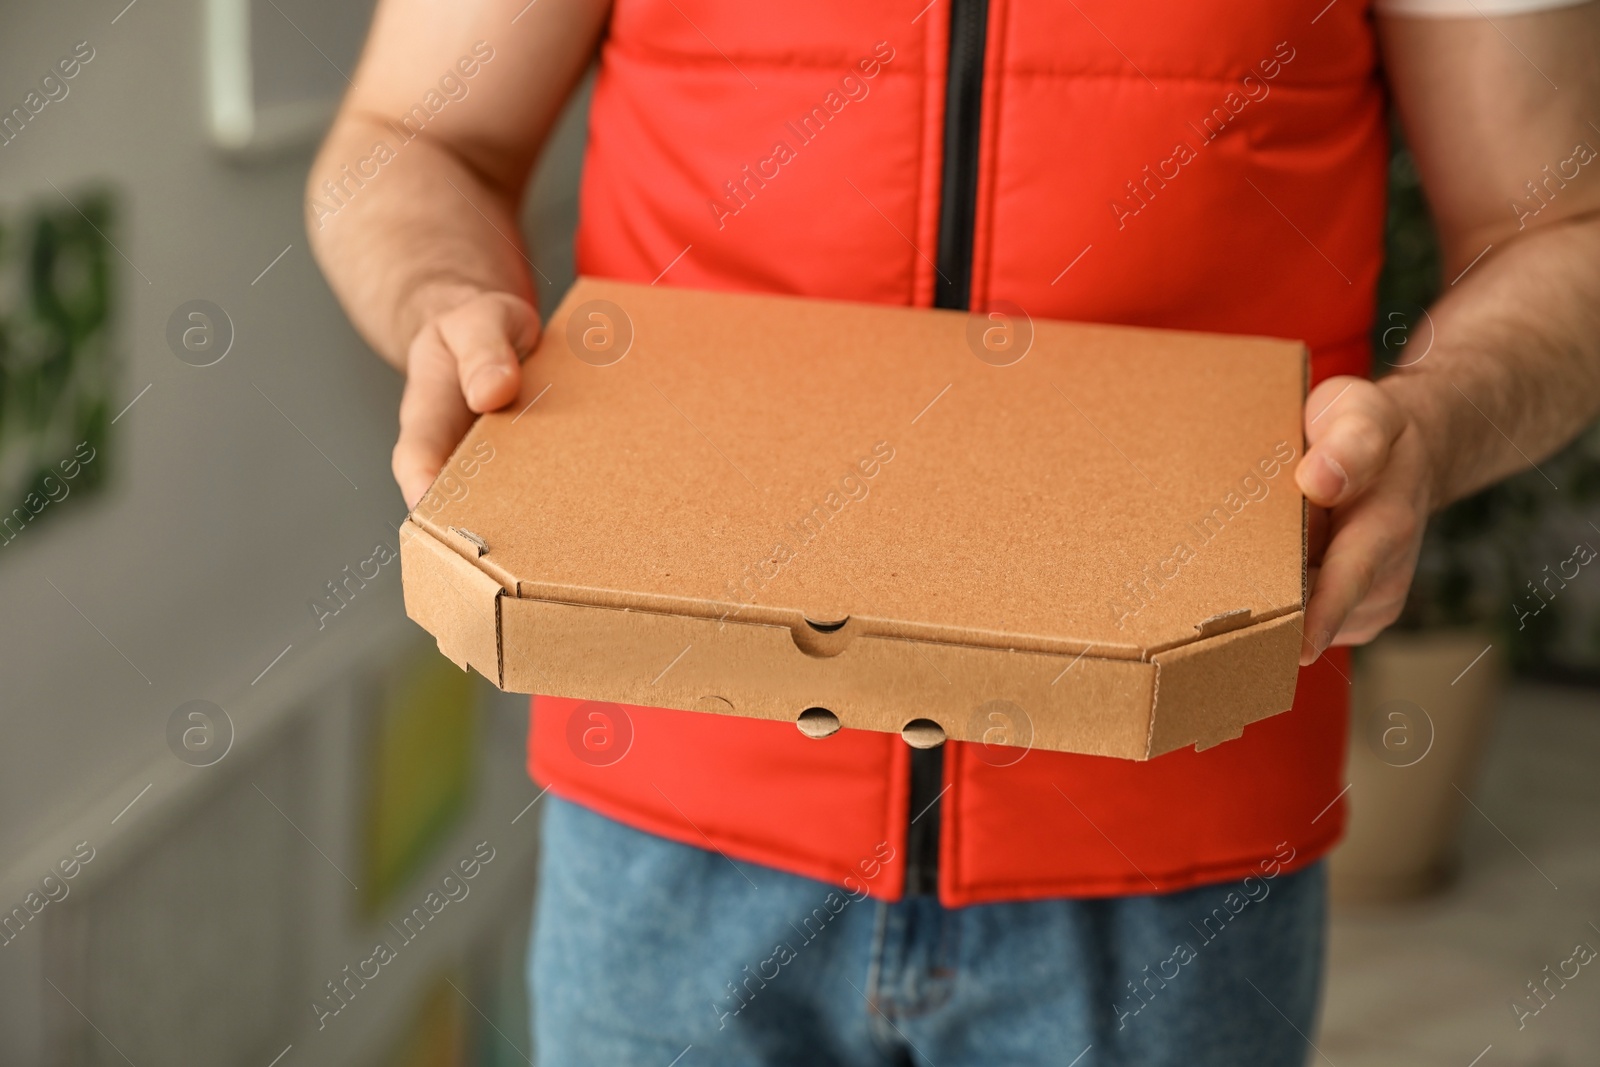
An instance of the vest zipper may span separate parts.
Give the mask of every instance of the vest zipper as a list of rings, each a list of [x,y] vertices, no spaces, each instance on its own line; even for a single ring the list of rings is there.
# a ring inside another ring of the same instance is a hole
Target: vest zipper
[[[943,142],[941,196],[938,238],[935,307],[963,310],[969,309],[978,173],[979,140],[988,0],[951,0],[948,64]]]
[[[988,0],[950,0],[949,46],[943,142],[935,307],[962,310],[969,309],[978,175],[979,140],[988,6]],[[911,750],[910,795],[906,841],[906,895],[937,895],[940,829],[943,788],[944,748]]]

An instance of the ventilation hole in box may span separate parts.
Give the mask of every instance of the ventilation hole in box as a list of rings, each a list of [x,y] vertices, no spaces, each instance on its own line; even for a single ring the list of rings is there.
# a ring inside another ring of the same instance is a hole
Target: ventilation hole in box
[[[828,737],[842,729],[837,715],[827,709],[819,707],[811,707],[801,711],[796,723],[800,731],[807,736],[816,739]]]
[[[791,624],[790,633],[796,647],[804,654],[816,658],[828,658],[844,652],[851,642],[857,628],[848,626],[849,616],[837,621],[819,621],[804,617],[804,625]]]
[[[942,745],[946,739],[945,731],[939,724],[931,720],[919,718],[911,721],[904,726],[901,732],[903,740],[914,749],[930,749]]]

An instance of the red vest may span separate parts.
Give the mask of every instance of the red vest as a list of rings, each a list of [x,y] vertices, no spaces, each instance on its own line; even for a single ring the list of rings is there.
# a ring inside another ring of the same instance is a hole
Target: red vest
[[[616,0],[593,101],[577,250],[581,272],[642,282],[927,306],[934,303],[951,238],[969,241],[971,307],[1007,300],[1040,317],[1304,338],[1312,349],[1314,377],[1365,372],[1384,217],[1387,142],[1372,23],[1362,0],[1323,6],[1322,1],[988,0],[816,0],[757,6],[725,0]],[[1294,708],[1203,754],[1187,750],[1144,763],[1035,751],[1002,768],[960,742],[946,745],[938,856],[940,897],[947,905],[1046,897],[1143,893],[1247,876],[1274,854],[1294,869],[1327,851],[1341,833],[1348,657],[1337,651],[1302,674]],[[645,708],[627,708],[628,751],[612,764],[582,751],[573,700],[535,698],[529,769],[556,793],[654,834],[894,899],[902,893],[911,753],[899,736],[851,731],[812,741],[787,724]],[[954,211],[946,151],[977,162],[966,214]],[[969,121],[947,106],[949,78],[980,85]]]

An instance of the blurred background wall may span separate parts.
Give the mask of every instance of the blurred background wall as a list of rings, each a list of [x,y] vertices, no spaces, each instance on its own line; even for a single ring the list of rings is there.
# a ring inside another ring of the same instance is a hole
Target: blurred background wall
[[[0,114],[24,109],[0,137],[0,508],[0,550],[0,1064],[493,1064],[530,1062],[521,975],[540,796],[524,774],[525,705],[448,666],[401,611],[394,530],[405,511],[387,471],[400,382],[354,335],[308,256],[301,187],[313,141],[352,68],[371,3],[306,0],[70,0],[0,13]],[[1357,661],[1350,758],[1351,838],[1332,864],[1339,898],[1319,1054],[1349,1064],[1586,1064],[1600,1041],[1600,980],[1574,987],[1519,1027],[1515,1003],[1580,940],[1600,947],[1600,856],[1593,847],[1600,750],[1600,578],[1580,546],[1600,546],[1600,443],[1592,433],[1555,460],[1452,510],[1435,522],[1405,623]],[[1432,334],[1423,309],[1439,283],[1424,203],[1402,145],[1394,155],[1388,265],[1374,337],[1381,370],[1425,357]],[[585,100],[580,93],[542,163],[523,218],[547,311],[568,284]],[[359,980],[377,940],[401,946],[371,981]],[[77,59],[74,76],[40,89],[63,58]]]
[[[460,674],[402,614],[397,561],[375,564],[406,510],[387,470],[401,380],[354,335],[306,251],[301,190],[315,134],[353,67],[371,2],[143,0],[130,5],[75,2],[8,6],[0,20],[0,102],[25,110],[0,147],[0,342],[8,370],[0,397],[0,483],[8,510],[52,468],[44,507],[0,531],[0,906],[13,919],[0,929],[0,1063],[268,1063],[292,1044],[283,1064],[453,1063],[460,1047],[483,1063],[522,1062],[527,1049],[520,969],[532,889],[536,791],[523,772],[526,704]],[[568,282],[582,103],[552,144],[527,210],[533,258],[555,284],[540,296],[552,302]],[[494,857],[410,944],[320,1030],[312,1003],[372,948],[484,841]],[[198,353],[169,344],[169,318],[192,301],[208,301],[213,342]],[[87,55],[69,80],[55,64]]]

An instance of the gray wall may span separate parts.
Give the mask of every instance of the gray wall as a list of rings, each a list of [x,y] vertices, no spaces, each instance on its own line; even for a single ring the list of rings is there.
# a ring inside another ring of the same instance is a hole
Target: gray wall
[[[301,188],[310,148],[244,166],[217,153],[206,137],[200,0],[142,0],[130,7],[75,2],[8,6],[0,18],[0,102],[8,111],[76,42],[88,40],[96,57],[0,156],[0,206],[9,207],[105,183],[118,192],[116,346],[120,359],[113,412],[140,396],[114,426],[105,457],[111,482],[97,498],[77,500],[0,551],[0,908],[10,908],[54,861],[92,831],[98,880],[134,879],[145,855],[218,804],[217,839],[259,840],[264,855],[303,854],[262,811],[219,799],[254,773],[269,775],[314,825],[336,838],[349,829],[340,804],[357,769],[339,737],[358,700],[348,684],[404,650],[417,631],[401,618],[397,564],[319,632],[306,603],[332,578],[394,538],[405,509],[387,471],[400,382],[355,336],[310,259],[302,226]],[[40,978],[53,941],[41,938],[0,948],[0,1062],[38,1063],[59,1004]],[[525,886],[533,820],[507,821],[534,794],[521,770],[522,701],[491,698],[480,807],[493,808],[504,836]],[[584,116],[575,113],[557,136],[527,213],[539,236],[534,257],[562,290],[570,276],[570,235]],[[166,748],[167,719],[175,707],[196,698],[227,708],[239,732],[238,751],[204,773],[179,763]],[[176,359],[164,340],[168,315],[196,297],[223,306],[237,329],[232,351],[216,366],[196,369]],[[159,877],[125,919],[161,926]],[[269,916],[296,913],[293,898],[260,912],[269,946],[277,933]],[[337,933],[339,905],[304,909]],[[250,881],[221,877],[216,893],[244,892]],[[320,884],[328,872],[312,854],[304,877]],[[160,1047],[160,1034],[127,1040],[145,1049]],[[96,993],[108,1005],[135,990]],[[297,966],[261,958],[246,967]],[[287,255],[251,284],[287,245]],[[149,783],[135,806],[111,821]]]

